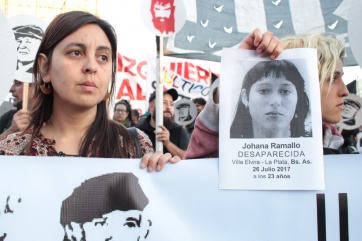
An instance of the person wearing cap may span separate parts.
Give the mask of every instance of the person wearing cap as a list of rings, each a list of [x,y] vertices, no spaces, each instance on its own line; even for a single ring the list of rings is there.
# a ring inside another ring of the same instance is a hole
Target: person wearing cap
[[[44,33],[42,29],[35,25],[20,25],[22,26],[17,26],[13,28],[14,33],[16,41],[17,53],[17,59],[18,61],[17,66],[17,70],[23,72],[32,74],[33,63]]]
[[[143,212],[149,202],[138,181],[138,179],[133,173],[111,173],[87,179],[79,186],[74,189],[73,193],[62,202],[60,217],[60,222],[64,231],[64,241],[83,240],[144,240],[148,238],[152,222],[147,218]]]
[[[347,125],[352,126],[356,125],[355,117],[357,113],[360,109],[361,108],[361,104],[357,101],[350,99],[345,99],[344,102],[344,108],[342,112],[342,119],[343,123]]]
[[[161,131],[155,131],[156,119],[156,108],[155,104],[156,94],[152,93],[149,99],[149,107],[150,115],[137,125],[136,127],[145,132],[149,137],[152,142],[153,146],[155,146],[156,139],[163,142],[163,153],[169,152],[172,156],[176,156],[183,157],[184,154],[189,142],[189,137],[186,131],[182,126],[175,123],[174,120],[174,103],[178,98],[178,92],[172,88],[165,91],[163,97],[163,116],[164,120],[163,125],[160,125]]]

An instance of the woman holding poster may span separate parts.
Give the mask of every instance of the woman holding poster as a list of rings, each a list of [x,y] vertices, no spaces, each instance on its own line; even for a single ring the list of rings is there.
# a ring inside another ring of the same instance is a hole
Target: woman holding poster
[[[242,86],[239,101],[234,119],[230,129],[230,138],[277,138],[300,137],[310,136],[305,130],[305,121],[309,111],[309,102],[308,97],[305,91],[305,81],[294,64],[290,61],[286,60],[276,60],[272,61],[267,61],[259,62],[246,73]]]
[[[114,158],[137,158],[143,156],[141,164],[143,168],[148,167],[148,171],[161,170],[167,161],[177,162],[179,157],[171,158],[171,154],[153,153],[152,143],[144,132],[137,130],[137,137],[128,131],[124,126],[109,119],[107,111],[107,103],[115,88],[115,78],[117,67],[117,41],[115,32],[112,26],[105,21],[87,12],[74,11],[58,15],[50,24],[47,29],[38,50],[33,68],[34,88],[33,108],[29,127],[22,133],[13,133],[0,142],[0,154],[5,155],[62,156],[99,157]],[[141,147],[137,147],[139,142]]]
[[[343,147],[343,139],[335,126],[341,119],[342,112],[344,103],[343,98],[349,95],[348,90],[342,79],[343,71],[343,57],[345,53],[345,48],[344,41],[336,38],[318,35],[319,34],[310,34],[312,35],[286,37],[280,41],[277,38],[270,42],[273,47],[269,49],[271,59],[275,59],[281,52],[282,48],[286,49],[299,48],[317,48],[319,80],[321,95],[321,104],[323,132],[323,154],[347,154],[354,153],[350,146]],[[219,123],[219,89],[217,85],[211,92],[213,94],[207,103],[205,110],[196,120],[195,125],[195,129],[191,137],[189,146],[183,159],[189,159],[211,157],[219,157],[219,131],[218,127]],[[255,39],[271,39],[272,34],[268,32],[263,34],[257,28],[241,43],[240,47],[244,49],[257,49],[259,44],[255,44]],[[195,144],[202,143],[202,146]]]

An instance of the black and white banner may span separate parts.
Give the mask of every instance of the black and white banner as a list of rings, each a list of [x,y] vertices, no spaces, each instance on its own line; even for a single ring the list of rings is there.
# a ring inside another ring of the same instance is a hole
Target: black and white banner
[[[285,240],[301,241],[346,240],[359,240],[362,235],[361,222],[362,212],[361,203],[362,165],[359,155],[324,156],[326,189],[318,191],[258,191],[218,190],[218,159],[186,160],[174,165],[167,165],[161,173],[149,173],[139,168],[139,160],[47,157],[0,157],[0,241],[38,240],[62,240],[65,236],[73,240],[122,240],[115,238],[121,237],[125,240],[213,240],[217,241],[224,240],[276,241]]]

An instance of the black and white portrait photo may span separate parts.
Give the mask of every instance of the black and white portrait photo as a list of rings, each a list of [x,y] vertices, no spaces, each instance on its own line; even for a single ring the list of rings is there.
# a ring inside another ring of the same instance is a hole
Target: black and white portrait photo
[[[341,121],[337,124],[340,127],[344,129],[349,130],[355,129],[362,125],[362,109],[361,111],[362,103],[362,98],[355,94],[349,94],[348,96],[344,98],[344,105],[342,113],[342,117]]]
[[[34,60],[41,41],[44,33],[41,27],[34,25],[20,25],[22,26],[17,26],[13,28],[14,33],[16,42],[17,52],[17,60],[18,60],[16,69],[23,72],[32,73],[32,69]]]
[[[25,14],[21,14],[9,18],[9,22],[12,28],[14,34],[16,46],[17,53],[17,57],[16,72],[15,79],[22,82],[32,82],[32,71],[35,58],[42,39],[46,29],[47,25],[44,20],[38,17],[30,15]]]
[[[254,65],[245,75],[242,84],[235,114],[230,130],[230,138],[277,138],[300,137],[306,137],[311,136],[311,133],[306,131],[305,125],[308,114],[310,112],[309,103],[309,99],[305,89],[305,80],[300,73],[297,67],[290,60],[276,60],[272,61],[261,61]]]
[[[322,143],[320,91],[318,76],[317,51],[313,49],[300,49],[284,50],[280,57],[274,60],[258,56],[255,50],[223,49],[220,80],[219,133],[220,176],[219,187],[227,189],[281,189],[293,184],[304,186],[323,187],[324,183],[320,173],[323,168],[323,152]],[[282,176],[278,175],[261,175],[274,170],[277,171],[281,164],[289,167]],[[312,165],[304,166],[294,166],[295,162],[301,165],[303,160],[311,160]],[[312,174],[314,179],[309,179]],[[296,171],[292,175],[291,170]],[[307,179],[305,173],[309,173]],[[251,163],[255,169],[251,168]]]
[[[189,124],[194,121],[197,115],[197,109],[195,104],[189,99],[188,99],[185,98],[180,100],[175,103],[175,122],[180,125],[185,125]]]

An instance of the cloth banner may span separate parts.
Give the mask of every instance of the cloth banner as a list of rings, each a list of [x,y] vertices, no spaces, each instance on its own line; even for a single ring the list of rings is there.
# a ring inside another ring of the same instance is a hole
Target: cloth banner
[[[181,98],[193,99],[194,98],[201,97],[207,100],[209,93],[212,80],[210,72],[197,65],[195,69],[198,71],[198,77],[191,80],[184,77],[176,73],[168,67],[163,67],[163,73],[160,74],[166,89],[175,88]],[[148,60],[147,77],[147,87],[148,97],[155,91],[156,71],[156,61],[154,57],[149,56]]]
[[[146,203],[142,212],[137,213],[136,219],[119,219],[117,224],[113,227],[111,218],[105,220],[103,216],[91,221],[98,221],[96,227],[100,229],[94,233],[87,232],[91,228],[85,223],[82,228],[86,231],[87,240],[97,237],[116,237],[116,232],[131,226],[134,222],[134,227],[126,230],[134,233],[123,236],[129,241],[132,234],[140,235],[142,241],[148,230],[146,240],[196,240],[230,240],[277,241],[284,240],[303,241],[340,240],[340,235],[351,240],[359,240],[362,235],[362,231],[360,227],[362,212],[361,206],[362,198],[360,187],[362,183],[360,155],[334,155],[324,156],[326,189],[322,191],[258,191],[218,190],[218,159],[208,159],[186,160],[173,165],[168,164],[161,173],[149,173],[139,168],[139,159],[114,159],[51,157],[25,157],[0,156],[0,237],[5,237],[4,241],[18,240],[63,240],[64,230],[59,221],[67,208],[68,216],[63,217],[62,222],[70,221],[76,211],[88,210],[89,216],[99,210],[103,210],[102,199],[108,189],[101,186],[105,183],[111,189],[112,179],[104,179],[103,177],[116,176],[126,172],[133,177],[129,183],[120,187],[121,195],[107,196],[111,198],[122,198],[122,193],[126,196],[135,189],[143,189],[136,194],[144,198],[138,204]],[[66,205],[73,193],[74,208],[82,196],[93,195],[93,198],[88,198],[84,208],[74,209],[72,205]],[[130,217],[136,210],[124,211]],[[73,231],[77,228],[76,222],[72,222]],[[103,182],[95,182],[99,177],[103,178]],[[81,188],[88,187],[88,191]]]
[[[349,12],[352,0],[311,0],[307,1],[291,0],[256,0],[252,1],[240,0],[233,0],[220,2],[215,0],[183,0],[188,7],[187,16],[187,20],[183,28],[173,36],[167,39],[167,50],[170,51],[170,56],[220,61],[220,55],[222,48],[235,46],[240,43],[242,39],[254,29],[259,28],[264,31],[271,31],[276,36],[280,38],[287,35],[298,35],[318,32],[345,39],[347,48],[345,62],[345,66],[357,65],[350,48],[347,28]]]

